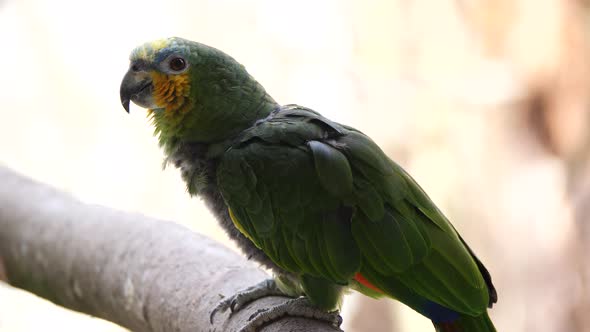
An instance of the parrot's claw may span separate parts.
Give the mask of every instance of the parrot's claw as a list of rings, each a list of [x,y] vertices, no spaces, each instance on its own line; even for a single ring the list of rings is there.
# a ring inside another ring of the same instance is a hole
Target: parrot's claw
[[[230,315],[242,309],[244,306],[253,301],[268,296],[286,296],[277,286],[274,279],[267,279],[253,286],[239,292],[234,295],[223,300],[214,308],[210,315],[210,321],[212,325],[217,312],[224,312],[230,309]]]
[[[276,320],[284,316],[302,317],[315,319],[325,321],[329,323],[340,330],[339,328],[342,322],[342,319],[338,311],[328,312],[323,311],[311,304],[307,298],[303,297],[299,297],[285,302],[276,306],[266,309],[260,309],[250,316],[248,323],[244,327],[239,330],[239,332],[254,332],[260,327],[265,324]]]

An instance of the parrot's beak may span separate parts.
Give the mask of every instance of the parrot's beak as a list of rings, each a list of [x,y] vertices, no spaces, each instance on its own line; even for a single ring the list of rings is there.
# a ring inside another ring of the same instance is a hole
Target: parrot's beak
[[[155,108],[152,92],[153,88],[151,77],[147,71],[139,70],[134,70],[133,65],[125,75],[122,81],[120,89],[120,96],[122,105],[129,114],[129,109],[130,101],[132,101],[140,107],[149,108]]]

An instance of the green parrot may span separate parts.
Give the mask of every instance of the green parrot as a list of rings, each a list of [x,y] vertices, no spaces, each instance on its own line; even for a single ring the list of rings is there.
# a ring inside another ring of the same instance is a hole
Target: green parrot
[[[253,331],[268,321],[284,315],[318,317],[337,325],[342,321],[338,313],[345,290],[352,289],[375,298],[386,297],[400,301],[432,321],[437,332],[495,332],[487,311],[498,299],[488,271],[451,224],[408,173],[392,160],[368,137],[354,128],[331,121],[311,109],[297,105],[280,106],[240,63],[221,51],[203,44],[179,38],[171,38],[146,43],[136,48],[130,56],[130,67],[122,82],[120,90],[121,102],[128,113],[130,101],[148,110],[167,163],[179,168],[190,194],[200,196],[218,219],[222,227],[247,255],[273,271],[274,277],[225,299],[212,311],[211,320],[216,312],[238,310],[254,299],[273,294],[284,294],[294,298],[278,306],[256,313],[241,331]]]

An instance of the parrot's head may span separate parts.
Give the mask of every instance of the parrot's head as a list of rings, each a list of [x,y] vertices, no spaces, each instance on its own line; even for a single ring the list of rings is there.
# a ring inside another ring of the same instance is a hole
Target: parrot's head
[[[196,45],[191,48],[191,43],[177,38],[173,38],[166,40],[162,40],[146,43],[134,49],[130,57],[130,67],[123,80],[120,90],[121,102],[128,113],[130,100],[141,107],[152,109],[165,109],[171,112],[181,111],[182,107],[186,108],[191,88],[190,76],[192,64],[198,54],[198,50],[194,49]]]
[[[172,141],[185,140],[199,142],[211,142],[226,139],[249,126],[258,119],[264,117],[277,106],[259,83],[250,76],[242,65],[221,51],[203,44],[174,37],[146,43],[134,49],[130,57],[130,66],[121,83],[120,91],[121,103],[128,113],[130,102],[148,109],[162,144],[167,145]]]

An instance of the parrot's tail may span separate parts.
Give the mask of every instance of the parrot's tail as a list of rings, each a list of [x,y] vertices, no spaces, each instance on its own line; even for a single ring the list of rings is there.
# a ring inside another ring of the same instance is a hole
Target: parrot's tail
[[[485,312],[481,315],[476,317],[466,315],[462,315],[454,321],[450,322],[439,323],[433,322],[436,332],[497,332],[492,322],[489,317],[487,312]]]

